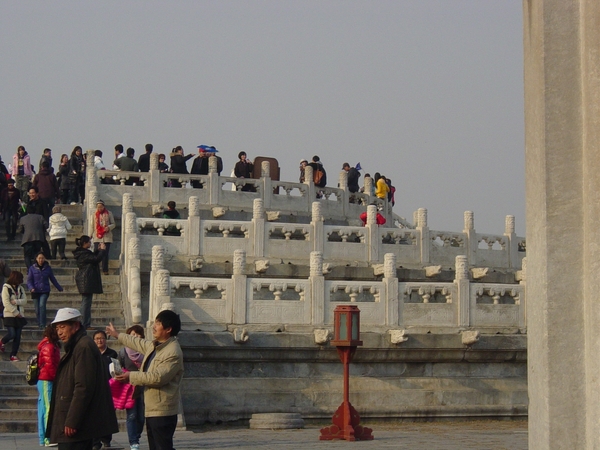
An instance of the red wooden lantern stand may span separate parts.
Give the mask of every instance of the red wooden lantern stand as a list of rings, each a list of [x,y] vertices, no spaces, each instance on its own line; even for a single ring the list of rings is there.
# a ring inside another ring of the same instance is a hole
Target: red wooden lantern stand
[[[330,343],[336,346],[338,353],[343,364],[343,374],[344,384],[343,401],[334,414],[332,418],[333,425],[321,429],[320,440],[343,440],[352,441],[373,439],[372,429],[360,425],[360,416],[349,400],[349,365],[356,351],[357,346],[363,345],[359,339],[360,321],[360,310],[355,305],[339,305],[334,312],[334,339]]]

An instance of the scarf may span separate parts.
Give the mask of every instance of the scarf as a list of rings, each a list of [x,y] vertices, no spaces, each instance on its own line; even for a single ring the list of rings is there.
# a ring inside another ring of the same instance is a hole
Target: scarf
[[[138,368],[141,366],[144,356],[144,355],[130,348],[126,347],[125,346],[125,350],[127,354],[127,355],[130,359]]]
[[[101,212],[97,210],[95,214],[96,231],[96,235],[98,239],[102,239],[108,231],[109,221],[109,215],[108,210],[105,209]]]

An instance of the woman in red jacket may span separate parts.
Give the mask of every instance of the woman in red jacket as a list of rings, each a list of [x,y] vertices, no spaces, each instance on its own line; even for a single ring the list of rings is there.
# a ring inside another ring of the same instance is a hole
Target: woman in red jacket
[[[42,341],[37,346],[39,352],[38,357],[38,361],[39,373],[37,385],[39,394],[38,403],[38,433],[40,446],[48,446],[50,443],[46,436],[46,428],[48,421],[48,415],[52,394],[52,387],[56,374],[60,358],[60,351],[58,343],[58,337],[55,329],[51,324],[45,328]]]

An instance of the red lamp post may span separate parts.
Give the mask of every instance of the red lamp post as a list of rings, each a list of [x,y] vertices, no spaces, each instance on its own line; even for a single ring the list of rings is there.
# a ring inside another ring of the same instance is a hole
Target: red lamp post
[[[344,368],[344,384],[343,401],[334,414],[332,418],[333,425],[321,429],[320,440],[334,440],[338,439],[350,441],[373,440],[372,429],[360,425],[360,416],[349,401],[349,365],[355,353],[357,346],[362,346],[360,339],[360,311],[356,305],[338,305],[334,311],[334,339],[330,343],[336,347]]]

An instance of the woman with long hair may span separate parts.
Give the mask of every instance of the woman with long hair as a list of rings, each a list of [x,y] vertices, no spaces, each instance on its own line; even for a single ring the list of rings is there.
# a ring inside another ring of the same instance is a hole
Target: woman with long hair
[[[60,204],[68,204],[69,196],[70,183],[69,178],[69,156],[66,154],[62,154],[60,160],[60,164],[57,173],[58,182],[60,191]]]
[[[37,345],[38,353],[38,361],[39,373],[37,387],[39,395],[38,400],[38,433],[40,446],[50,446],[50,442],[46,435],[46,430],[52,394],[53,382],[55,378],[60,358],[59,340],[56,330],[53,325],[48,325],[44,330],[42,341]]]
[[[12,270],[2,289],[2,301],[4,308],[4,325],[7,329],[8,333],[0,340],[0,352],[5,352],[5,346],[8,342],[13,341],[10,357],[10,361],[19,361],[17,355],[20,345],[22,328],[26,325],[27,321],[25,320],[21,306],[25,305],[26,301],[25,291],[22,285],[24,278],[22,273],[17,271]]]
[[[77,204],[79,200],[79,184],[82,177],[82,169],[84,166],[84,162],[82,154],[82,149],[79,145],[73,148],[69,162],[69,170],[68,174],[69,188],[69,200],[71,205]]]
[[[30,161],[30,157],[24,146],[19,146],[15,155],[13,155],[12,174],[13,177],[16,181],[16,187],[20,192],[22,201],[26,202],[28,200],[27,195],[32,178],[33,172]]]
[[[108,267],[110,247],[113,241],[112,231],[116,226],[112,212],[105,208],[104,201],[98,199],[96,206],[96,211],[94,215],[94,222],[93,237],[95,246],[95,250],[97,250],[100,243],[105,243],[105,250],[102,262],[102,268],[104,275],[108,275]]]
[[[43,252],[36,254],[35,262],[29,267],[27,277],[27,286],[30,292],[34,306],[39,329],[44,329],[46,326],[46,304],[50,294],[50,281],[60,293],[64,290],[58,282],[49,264],[46,260]]]
[[[91,323],[91,309],[93,294],[103,294],[101,274],[99,265],[104,256],[105,250],[105,243],[100,243],[97,250],[93,252],[90,249],[92,245],[91,237],[83,235],[75,241],[77,246],[73,253],[77,263],[78,269],[75,279],[78,290],[82,297],[81,309],[83,328],[90,329]]]

